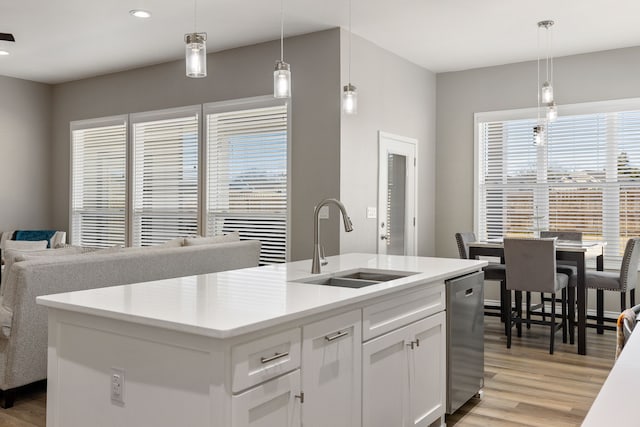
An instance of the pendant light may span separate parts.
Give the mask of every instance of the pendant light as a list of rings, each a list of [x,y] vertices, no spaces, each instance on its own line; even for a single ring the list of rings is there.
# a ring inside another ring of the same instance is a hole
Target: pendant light
[[[207,76],[206,45],[207,33],[196,33],[197,5],[197,0],[194,0],[194,32],[192,33],[185,34],[184,38],[185,44],[185,54],[186,76],[192,78],[202,78]]]
[[[348,84],[343,87],[342,105],[344,113],[352,115],[357,114],[357,91],[355,86],[351,84],[351,57],[352,35],[352,27],[351,23],[352,9],[351,0],[349,0],[349,47],[348,56],[349,54],[348,63]]]
[[[534,145],[542,145],[546,143],[546,138],[548,125],[556,120],[558,116],[557,106],[554,99],[553,82],[553,58],[551,54],[551,28],[555,22],[551,20],[545,20],[537,23],[538,29],[538,45],[537,68],[537,124],[533,127]],[[545,71],[545,81],[540,85],[541,68],[540,45],[540,29],[546,30],[545,41],[545,61],[544,65]],[[543,105],[545,108],[544,119],[541,118],[541,114]]]
[[[283,50],[284,28],[284,0],[281,0],[281,14],[280,18],[281,24],[280,54],[280,59],[276,61],[274,73],[274,98],[289,98],[291,95],[291,78],[290,65],[283,60]]]

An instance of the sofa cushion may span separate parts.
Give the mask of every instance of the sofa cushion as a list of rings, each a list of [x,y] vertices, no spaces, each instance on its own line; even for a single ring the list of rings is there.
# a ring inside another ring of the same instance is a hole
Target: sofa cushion
[[[191,246],[213,244],[236,242],[240,240],[239,232],[235,231],[230,233],[218,236],[208,237],[193,237],[184,239],[184,246]]]
[[[51,246],[50,244],[51,240],[56,233],[56,230],[16,230],[14,236],[14,240],[19,241],[36,241],[47,240],[47,247],[50,248]]]
[[[31,251],[42,250],[47,249],[48,241],[46,240],[35,241],[13,240],[6,240],[4,250],[18,249],[16,250]]]
[[[181,237],[179,237],[170,240],[161,244],[155,245],[153,246],[156,247],[166,248],[169,247],[179,247],[184,246],[184,242],[185,238]]]
[[[65,248],[53,249],[29,250],[7,249],[5,252],[5,268],[2,275],[2,279],[0,289],[0,295],[4,295],[6,284],[11,273],[11,268],[14,263],[24,260],[27,256],[38,257],[59,256],[66,255],[79,254],[92,252],[96,250],[95,248],[91,248],[76,246],[70,246]]]

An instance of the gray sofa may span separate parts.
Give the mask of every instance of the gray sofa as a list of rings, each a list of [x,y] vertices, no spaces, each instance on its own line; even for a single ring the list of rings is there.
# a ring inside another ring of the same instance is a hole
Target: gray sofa
[[[36,296],[80,290],[215,272],[257,266],[261,242],[255,241],[237,242],[183,246],[140,248],[121,248],[59,256],[37,256],[33,253],[16,256],[14,262],[6,267],[11,269],[3,284],[0,311],[1,332],[0,337],[0,387],[4,398],[0,405],[5,408],[12,406],[16,388],[45,379],[47,368],[47,313],[45,308],[36,304]]]

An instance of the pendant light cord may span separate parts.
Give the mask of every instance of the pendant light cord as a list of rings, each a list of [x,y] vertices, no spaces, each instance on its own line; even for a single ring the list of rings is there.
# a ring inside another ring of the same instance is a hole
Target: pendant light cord
[[[284,62],[283,57],[283,48],[284,28],[284,0],[281,0],[281,41],[280,45],[281,49],[281,62]]]
[[[351,83],[351,58],[352,36],[352,0],[349,0],[349,48],[348,52],[349,56],[348,69],[348,76],[349,86]]]
[[[197,0],[194,0],[194,34],[197,33]]]
[[[540,28],[538,25],[537,38],[537,84],[536,88],[537,96],[537,121],[539,125],[540,119],[540,106],[541,98],[540,75]]]

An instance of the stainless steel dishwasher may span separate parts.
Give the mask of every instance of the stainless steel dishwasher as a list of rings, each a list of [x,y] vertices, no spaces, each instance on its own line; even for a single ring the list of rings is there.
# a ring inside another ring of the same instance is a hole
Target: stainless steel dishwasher
[[[446,281],[447,345],[447,413],[451,414],[476,395],[481,395],[481,390],[484,384],[484,299],[483,292],[484,272],[475,272]]]

